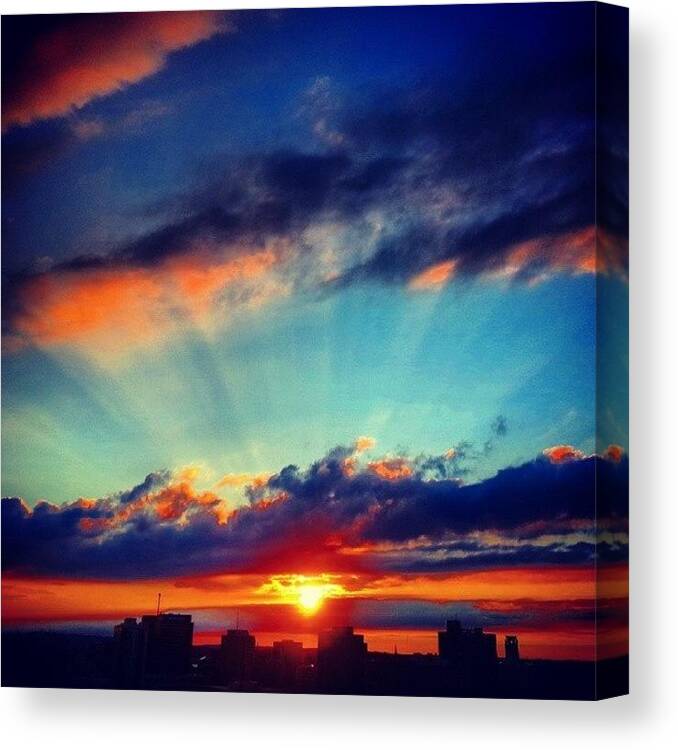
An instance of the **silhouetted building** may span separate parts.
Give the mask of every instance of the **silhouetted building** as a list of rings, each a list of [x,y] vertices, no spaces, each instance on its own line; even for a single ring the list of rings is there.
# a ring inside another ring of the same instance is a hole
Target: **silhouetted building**
[[[126,618],[114,627],[113,676],[115,686],[122,688],[134,688],[139,686],[142,666],[142,650],[141,627],[135,618]]]
[[[505,661],[508,663],[518,663],[520,660],[518,638],[514,635],[507,635],[505,638]]]
[[[460,622],[455,620],[447,620],[446,630],[438,633],[439,656],[449,666],[464,670],[468,670],[491,667],[497,663],[497,646],[495,634],[484,633],[482,628],[463,629]]]
[[[362,635],[354,634],[352,626],[336,627],[320,632],[318,639],[317,663],[318,677],[318,688],[324,692],[348,693],[361,691],[364,687],[367,646]]]
[[[256,643],[255,638],[247,630],[235,629],[229,629],[226,634],[222,636],[220,655],[221,676],[225,685],[234,682],[242,683],[252,678]]]
[[[139,623],[135,618],[128,618],[114,627],[114,678],[118,687],[137,687],[141,686],[187,675],[190,671],[193,629],[192,619],[190,615],[168,613],[155,615],[144,615]]]
[[[273,643],[272,656],[272,661],[273,677],[275,685],[290,688],[295,688],[300,677],[299,673],[304,663],[304,652],[303,643],[291,640],[281,640]]]
[[[166,613],[155,615],[144,615],[141,620],[142,638],[144,650],[142,680],[153,677],[163,678],[183,676],[189,673],[190,669],[193,632],[193,625],[191,615]]]

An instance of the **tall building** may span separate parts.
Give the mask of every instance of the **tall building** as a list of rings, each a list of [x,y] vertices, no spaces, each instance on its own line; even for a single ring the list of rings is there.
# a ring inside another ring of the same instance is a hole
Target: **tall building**
[[[442,660],[449,666],[460,669],[469,670],[490,667],[497,663],[497,646],[495,634],[484,633],[482,628],[463,629],[458,620],[447,620],[446,630],[438,633],[439,654]]]
[[[185,676],[190,672],[193,630],[192,615],[166,613],[168,614],[144,615],[139,623],[135,618],[128,618],[114,627],[114,678],[118,687],[141,687],[149,682],[155,684],[164,680]]]
[[[518,639],[516,635],[507,635],[505,638],[505,661],[508,663],[518,663],[520,660]]]
[[[193,630],[192,615],[166,613],[157,615],[146,615],[141,618],[142,639],[144,648],[143,669],[143,678],[160,677],[174,677],[187,674],[190,670]]]
[[[237,629],[229,629],[226,634],[221,637],[220,659],[221,675],[224,684],[235,682],[241,683],[252,679],[256,644],[255,638],[247,630]]]
[[[304,663],[304,654],[303,643],[291,640],[281,640],[273,643],[272,654],[272,660],[273,678],[276,685],[284,689],[295,689],[299,680],[299,672]]]
[[[141,630],[136,618],[126,618],[114,627],[113,676],[115,688],[134,688],[139,687],[141,674]]]
[[[320,632],[318,639],[317,665],[318,675],[318,689],[323,692],[338,693],[348,693],[360,691],[364,688],[367,646],[362,635],[354,634],[352,626],[336,627]]]

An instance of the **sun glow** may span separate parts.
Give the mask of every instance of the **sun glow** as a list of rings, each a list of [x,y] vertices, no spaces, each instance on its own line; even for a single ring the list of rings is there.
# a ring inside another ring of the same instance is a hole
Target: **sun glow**
[[[346,596],[350,594],[340,583],[336,582],[337,576],[330,574],[321,574],[314,576],[294,574],[272,576],[268,582],[260,587],[259,593],[268,596],[273,594],[287,604],[295,606],[304,614],[309,616],[316,613],[326,599]]]
[[[318,610],[327,595],[327,593],[322,585],[301,585],[298,590],[298,605],[301,611],[307,614],[312,614]]]

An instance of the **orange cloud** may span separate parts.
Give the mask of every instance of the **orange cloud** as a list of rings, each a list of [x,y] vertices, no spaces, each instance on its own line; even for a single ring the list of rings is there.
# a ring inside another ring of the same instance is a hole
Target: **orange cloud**
[[[569,461],[582,459],[587,457],[585,453],[580,450],[569,445],[557,445],[543,450],[543,454],[553,463],[563,463]],[[615,444],[610,444],[598,457],[617,463],[623,458],[625,452],[622,446]]]
[[[576,599],[592,599],[597,596],[609,598],[623,598],[628,596],[628,565],[617,565],[599,569],[598,578],[593,567],[564,566],[548,568],[512,568],[427,575],[395,575],[378,578],[370,583],[368,596],[380,598],[407,599],[427,599],[435,601],[476,601],[480,600],[505,601],[528,599],[539,601],[564,601]]]
[[[199,478],[202,472],[202,467],[195,465],[188,465],[178,470],[175,474],[175,479],[180,482],[184,482],[193,483]]]
[[[569,445],[559,445],[544,449],[543,454],[553,463],[563,463],[568,461],[581,459],[585,457],[585,454],[581,451]]]
[[[126,13],[77,18],[57,30],[37,38],[22,60],[16,79],[5,93],[3,111],[4,129],[16,125],[26,125],[36,120],[62,116],[74,109],[82,107],[93,99],[111,94],[158,72],[163,68],[170,53],[195,44],[229,28],[222,13],[209,11],[190,12]]]
[[[486,278],[513,278],[528,270],[533,284],[542,281],[557,273],[587,274],[616,272],[625,277],[628,254],[628,241],[595,227],[591,226],[580,230],[557,235],[546,236],[519,243],[509,247],[493,269],[485,274]],[[430,266],[410,280],[408,288],[419,291],[437,290],[454,278],[458,270],[458,259],[449,259]]]
[[[131,502],[118,506],[114,513],[108,516],[82,518],[79,523],[80,529],[86,533],[96,535],[117,530],[138,516],[149,513],[162,522],[174,522],[187,523],[186,514],[202,508],[210,508],[219,523],[224,523],[229,515],[222,499],[210,491],[199,492],[194,489],[190,482],[183,480],[153,493],[146,494]]]
[[[419,291],[424,290],[438,289],[448,282],[454,275],[457,263],[456,260],[451,259],[432,265],[410,280],[408,288]]]
[[[298,578],[298,574],[283,570],[278,574],[230,574],[130,581],[82,580],[59,578],[39,578],[4,575],[2,591],[3,618],[10,622],[30,620],[107,619],[145,611],[155,603],[157,592],[162,591],[166,606],[190,610],[213,607],[280,604],[280,592],[270,585],[277,579]],[[316,578],[329,580],[341,587],[342,599],[355,599],[452,601],[487,602],[490,609],[503,610],[514,607],[514,602],[530,601],[532,607],[560,602],[564,612],[575,607],[579,600],[626,600],[628,596],[628,565],[616,565],[600,569],[597,576],[593,567],[560,567],[500,569],[452,574],[411,575],[399,574],[384,576],[354,572],[343,574],[315,573]]]
[[[368,469],[381,478],[386,480],[393,481],[413,476],[413,469],[406,459],[398,457],[399,458],[385,459],[368,463]]]
[[[359,465],[359,461],[358,456],[363,453],[368,451],[375,447],[377,441],[373,438],[368,436],[359,436],[354,443],[354,450],[353,454],[348,456],[344,459],[342,464],[345,475],[350,477],[354,475],[358,469]]]
[[[263,487],[270,477],[270,474],[264,473],[257,474],[247,473],[230,473],[223,476],[215,485],[215,489],[227,487],[242,487],[246,485],[252,485],[256,488]]]
[[[529,267],[534,266],[537,270],[537,275],[533,278],[535,282],[549,277],[552,273],[565,272],[581,274],[608,273],[614,271],[625,273],[626,259],[628,255],[628,248],[621,239],[613,236],[601,229],[592,226],[580,230],[563,234],[543,237],[518,244],[509,249],[499,269],[493,275],[511,277],[519,274]],[[543,269],[540,275],[539,268]]]
[[[373,437],[365,436],[361,436],[356,439],[355,444],[355,449],[356,453],[362,453],[367,451],[375,447],[376,441]]]
[[[608,459],[617,463],[623,458],[624,454],[624,450],[621,446],[614,444],[610,444],[607,448],[603,455],[603,457]]]
[[[19,343],[41,347],[74,346],[95,358],[113,361],[129,350],[161,340],[189,325],[209,330],[217,319],[222,320],[237,306],[258,306],[274,296],[286,294],[285,287],[271,277],[264,278],[278,261],[272,249],[222,258],[206,253],[172,257],[155,267],[97,268],[84,271],[60,271],[43,274],[28,281],[19,292],[20,310],[12,320],[13,332],[10,344],[13,350],[20,348]],[[233,300],[226,299],[230,290]],[[219,309],[220,316],[212,316]]]

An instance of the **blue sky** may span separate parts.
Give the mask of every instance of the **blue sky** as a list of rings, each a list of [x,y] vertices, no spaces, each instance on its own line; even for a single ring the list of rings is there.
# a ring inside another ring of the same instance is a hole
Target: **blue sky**
[[[588,453],[595,448],[595,278],[586,268],[590,248],[582,239],[594,216],[589,166],[594,114],[590,93],[591,5],[552,5],[297,11],[213,14],[163,54],[157,70],[72,103],[23,80],[19,65],[42,65],[34,56],[39,40],[103,33],[94,17],[6,18],[2,30],[13,37],[9,105],[46,100],[51,110],[5,129],[3,215],[6,353],[3,370],[3,494],[61,502],[80,496],[102,496],[135,484],[152,470],[200,464],[206,485],[228,472],[272,472],[289,463],[304,466],[336,445],[349,445],[360,435],[374,436],[378,455],[436,454],[467,443],[467,479],[487,477],[503,466],[529,460],[551,444],[569,443]],[[249,283],[176,308],[163,296],[136,318],[128,309],[156,291],[156,280],[197,267],[224,273],[224,258],[239,264],[244,256],[267,266]],[[120,309],[81,335],[67,300],[81,310],[113,276],[121,285]],[[152,24],[133,18],[112,23],[108,44],[153,36]],[[622,420],[607,419],[603,441],[626,443]],[[603,283],[625,295],[626,281],[610,273]],[[623,351],[624,324],[606,346]],[[506,419],[504,434],[492,434],[497,417]],[[612,411],[625,408],[622,388]],[[58,89],[60,70],[47,72]]]
[[[3,473],[4,493],[61,501],[79,496],[100,496],[135,484],[150,470],[204,462],[214,473],[271,471],[293,462],[304,465],[335,445],[352,443],[360,434],[374,436],[382,453],[440,453],[466,440],[481,451],[498,414],[507,417],[508,434],[493,441],[493,450],[476,462],[474,473],[484,475],[504,465],[533,457],[547,445],[563,442],[594,450],[594,315],[591,277],[548,282],[535,288],[515,289],[508,305],[505,289],[480,284],[454,285],[432,296],[365,288],[346,290],[326,298],[287,301],[252,316],[212,341],[194,335],[176,340],[167,348],[137,354],[132,362],[104,370],[81,358],[31,350],[7,359],[3,375],[5,382]]]

